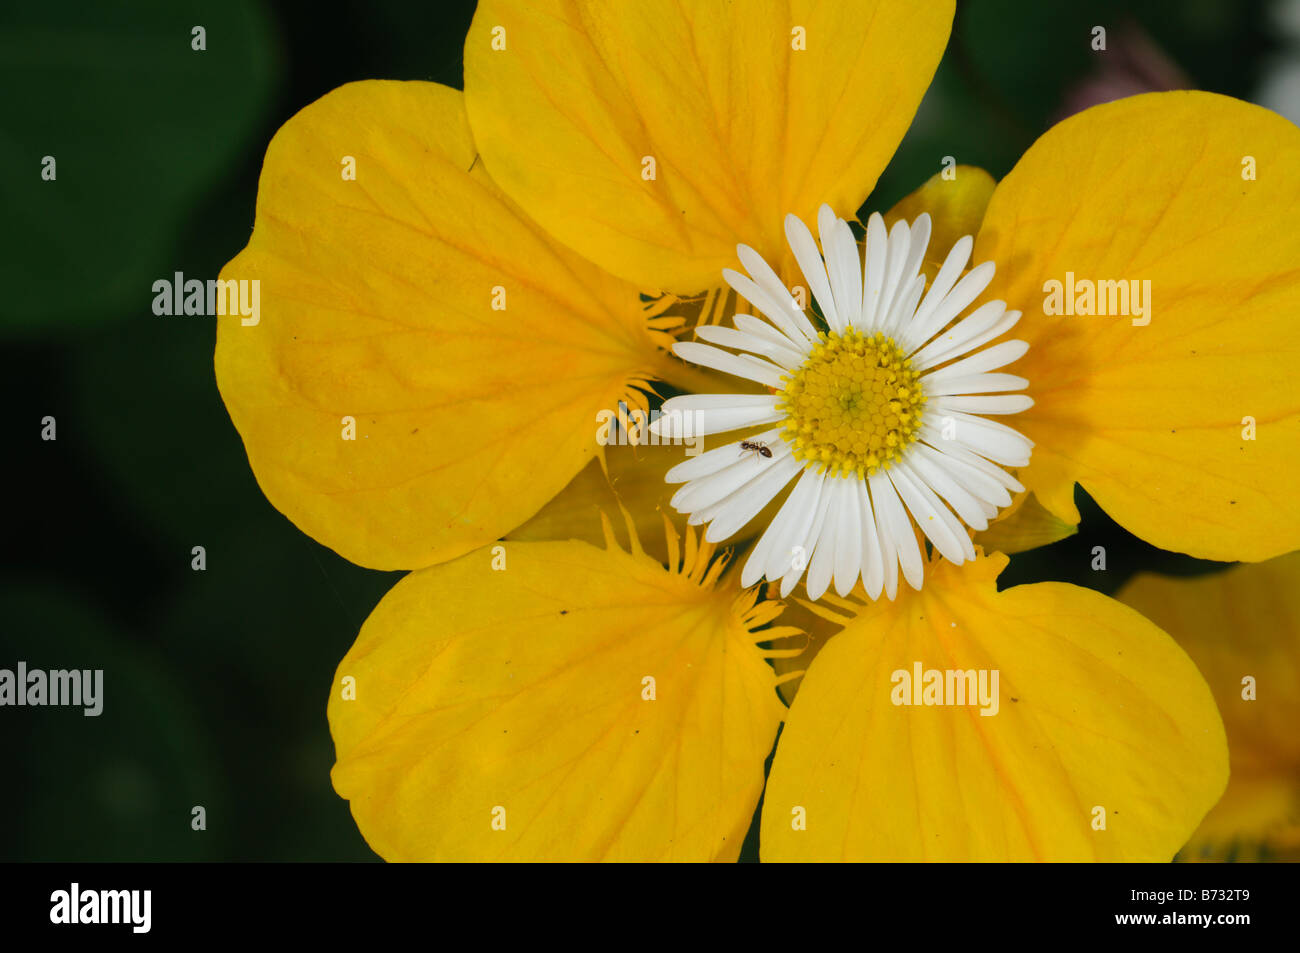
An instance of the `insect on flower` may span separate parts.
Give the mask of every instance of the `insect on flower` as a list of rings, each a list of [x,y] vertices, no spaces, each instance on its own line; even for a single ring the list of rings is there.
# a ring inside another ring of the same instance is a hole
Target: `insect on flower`
[[[748,452],[756,452],[763,457],[771,459],[772,455],[770,448],[763,442],[742,441],[740,447],[742,454]]]

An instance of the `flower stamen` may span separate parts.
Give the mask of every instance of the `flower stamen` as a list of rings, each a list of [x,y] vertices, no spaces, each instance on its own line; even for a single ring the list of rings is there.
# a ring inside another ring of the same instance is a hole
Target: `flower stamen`
[[[821,332],[803,364],[782,378],[786,386],[778,395],[777,409],[787,414],[782,436],[791,447],[795,458],[834,477],[868,477],[882,469],[887,469],[918,436],[925,397],[917,372],[893,338],[881,333],[864,335],[851,326],[842,333]]]

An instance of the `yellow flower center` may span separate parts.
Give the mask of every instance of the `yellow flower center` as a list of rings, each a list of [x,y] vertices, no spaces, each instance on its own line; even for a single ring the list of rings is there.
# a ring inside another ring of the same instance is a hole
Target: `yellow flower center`
[[[903,450],[917,439],[925,397],[918,375],[893,339],[880,333],[864,336],[851,327],[842,334],[822,332],[802,366],[784,376],[785,386],[779,395],[778,408],[788,416],[782,432],[796,459],[830,472],[831,476],[868,476],[898,460]]]

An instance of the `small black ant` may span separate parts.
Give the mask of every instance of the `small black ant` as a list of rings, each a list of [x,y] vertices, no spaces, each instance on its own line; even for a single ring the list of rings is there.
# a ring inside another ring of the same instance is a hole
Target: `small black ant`
[[[756,452],[765,458],[772,458],[772,453],[765,443],[761,442],[742,441],[740,445],[742,454],[746,452]]]

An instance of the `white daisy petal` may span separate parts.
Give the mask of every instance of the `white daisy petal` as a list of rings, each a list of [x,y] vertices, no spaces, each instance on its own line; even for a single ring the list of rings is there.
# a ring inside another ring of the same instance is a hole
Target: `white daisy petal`
[[[658,436],[680,438],[720,433],[775,422],[784,416],[777,408],[777,398],[772,395],[710,394],[706,395],[685,395],[672,398],[664,403],[660,417],[650,425],[650,431]]]
[[[860,327],[864,330],[873,334],[879,327],[880,321],[884,316],[880,314],[881,303],[886,275],[886,265],[888,246],[888,235],[882,218],[879,213],[874,213],[868,218],[866,238],[866,253],[864,257],[864,293]]]
[[[931,402],[928,406],[939,412],[962,412],[966,413],[1004,415],[1020,413],[1034,405],[1034,400],[1025,394],[995,394],[993,395],[961,395],[947,396]]]
[[[784,483],[773,488],[769,485],[777,477],[770,477],[765,484],[758,481],[764,477],[768,477],[769,470],[723,499],[690,513],[687,521],[689,525],[712,524],[721,516],[741,512],[758,498],[762,499],[759,510],[783,487]],[[758,513],[757,509],[749,518]]]
[[[805,469],[771,523],[763,533],[750,555],[742,571],[741,581],[742,587],[752,586],[766,575],[768,559],[787,534],[792,535],[793,531],[789,524],[802,518],[805,511],[810,513],[815,509],[819,474],[812,470]]]
[[[959,239],[949,251],[937,274],[931,290],[914,317],[914,329],[918,334],[946,296],[950,293],[965,270],[974,246],[973,236],[967,235]],[[917,344],[925,343],[929,335],[915,339]]]
[[[932,228],[932,222],[928,213],[922,213],[911,224],[911,242],[908,259],[905,264],[903,273],[905,278],[910,278],[918,274],[925,259],[925,254],[928,249]]]
[[[738,350],[748,351],[769,359],[785,370],[795,369],[803,360],[803,356],[792,348],[775,343],[767,338],[743,331],[716,325],[701,325],[695,329],[696,336],[709,343]]]
[[[926,340],[939,331],[960,314],[982,294],[992,280],[995,272],[995,264],[990,261],[981,264],[970,270],[944,298],[927,318],[927,326],[923,332]]]
[[[945,500],[965,523],[975,530],[983,530],[987,528],[989,518],[996,513],[996,508],[982,500],[964,486],[960,480],[948,469],[931,460],[928,455],[918,452],[909,456],[906,464],[914,470],[916,478],[930,487],[940,497]]]
[[[773,301],[783,305],[786,314],[799,333],[794,338],[809,342],[816,340],[816,332],[790,292],[773,269],[759,253],[750,247],[742,244],[737,249],[739,259],[757,285],[765,291]]]
[[[781,578],[790,571],[797,554],[794,547],[802,546],[819,510],[826,474],[815,470],[805,470],[805,474],[810,475],[805,493],[801,498],[798,507],[784,524],[782,534],[773,540],[772,546],[766,557],[764,574],[769,581]],[[806,559],[806,549],[801,556]]]
[[[829,480],[822,483],[814,518],[811,524],[805,527],[791,550],[790,566],[781,578],[780,590],[781,598],[787,598],[812,562],[818,548],[819,539],[824,535],[831,498]],[[824,585],[821,590],[822,595],[825,590]]]
[[[861,524],[862,558],[862,580],[864,588],[871,599],[875,600],[880,597],[884,581],[884,571],[880,538],[876,518],[865,481],[855,480]]]
[[[769,340],[732,328],[721,325],[700,325],[694,329],[696,337],[710,344],[735,350],[749,351],[758,354],[763,352],[759,349],[764,346],[772,346]]]
[[[969,353],[989,342],[1007,333],[1019,320],[1022,312],[1012,310],[1005,312],[992,327],[958,347],[953,347],[935,353],[929,360],[928,366],[936,366],[964,353]]]
[[[768,361],[748,355],[733,354],[710,345],[693,342],[678,342],[673,345],[673,353],[685,360],[778,389],[782,386],[783,369]]]
[[[947,445],[941,450],[924,443],[917,443],[916,448],[918,457],[924,457],[932,464],[948,473],[973,495],[983,502],[999,507],[1009,506],[1012,500],[1008,487],[969,458],[981,459],[974,454],[954,446]],[[1001,473],[1006,472],[985,460],[981,461]]]
[[[808,342],[801,338],[793,339],[781,330],[770,323],[754,316],[745,314],[738,314],[733,317],[733,322],[736,328],[754,337],[766,340],[776,346],[787,349],[798,355],[801,361],[807,350]]]
[[[864,288],[862,279],[863,273],[863,265],[856,239],[850,225],[846,220],[841,219],[837,221],[836,232],[838,268],[842,273],[841,279],[844,289],[845,300],[839,305],[839,312],[846,325],[853,324],[861,313]]]
[[[785,229],[787,240],[807,284],[808,289],[821,307],[830,328],[842,327],[843,323],[836,311],[828,274],[811,232],[801,219],[791,214],[786,216]]]
[[[836,481],[840,484],[839,523],[841,529],[835,539],[834,587],[838,595],[846,597],[852,589],[863,568],[862,548],[863,544],[861,504],[858,488],[864,485],[860,479],[850,478]]]
[[[973,451],[949,441],[941,449],[945,462],[958,461],[989,477],[998,485],[1010,493],[1022,492],[1024,488],[1015,477],[1002,467],[984,458]]]
[[[672,467],[665,475],[665,483],[681,483],[708,476],[732,465],[744,454],[752,453],[741,448],[741,441],[736,441],[715,448],[698,455]],[[789,454],[788,445],[779,440],[780,429],[773,429],[745,438],[746,442],[768,445],[774,456]]]
[[[986,419],[962,413],[953,412],[944,416],[954,424],[951,442],[967,448],[993,462],[1012,467],[1027,466],[1033,443],[1011,428]],[[922,423],[922,436],[933,444],[935,438],[941,439],[941,434],[932,432],[931,425]]]
[[[900,326],[906,323],[909,317],[915,310],[923,292],[926,280],[925,275],[916,275],[907,287],[896,297],[888,315],[880,326],[880,330],[891,336],[896,337]]]
[[[872,501],[876,512],[883,548],[888,547],[885,557],[886,579],[886,590],[890,590],[891,563],[895,561],[912,589],[920,590],[923,580],[923,561],[913,528],[894,485],[889,478],[887,471],[881,470],[869,477]]]
[[[805,469],[800,475],[791,493],[783,503],[769,525],[761,533],[742,570],[741,581],[742,588],[752,586],[764,577],[767,557],[775,543],[783,532],[786,522],[792,518],[802,504],[802,497],[809,492],[808,484],[811,478]]]
[[[824,516],[820,527],[815,526],[808,545],[810,553],[808,562],[806,587],[809,598],[813,600],[821,599],[829,587],[834,573],[838,537],[843,535],[843,515],[841,489],[848,481],[841,479],[830,479],[825,486]]]
[[[992,279],[995,269],[994,263],[986,262],[970,270],[949,290],[937,299],[935,294],[943,289],[939,281],[948,281],[951,277],[943,272],[954,258],[951,253],[949,258],[941,268],[934,284],[913,319],[913,325],[908,339],[909,345],[919,346],[925,344],[954,318],[960,314],[983,292]]]
[[[926,385],[946,380],[999,369],[1017,360],[1027,352],[1029,347],[1028,343],[1022,340],[1008,340],[978,352],[932,372],[925,376]]]
[[[760,287],[750,278],[731,269],[723,269],[723,280],[744,299],[750,302],[771,322],[791,339],[796,339],[802,336],[797,324],[792,314],[792,301],[790,306],[773,297]]]
[[[917,525],[939,552],[952,562],[959,564],[975,558],[973,544],[959,522],[931,489],[904,460],[891,467],[889,474]]]
[[[972,341],[999,323],[1005,314],[1005,301],[995,300],[984,304],[947,330],[936,336],[924,347],[911,353],[913,365],[923,370],[937,366],[952,356],[963,353],[968,353],[976,346]]]
[[[670,503],[678,512],[689,513],[709,507],[727,498],[734,492],[757,478],[769,467],[775,464],[777,460],[764,458],[760,454],[742,452],[731,465],[715,473],[685,483],[670,499]]]
[[[902,293],[904,282],[910,284],[910,276],[904,276],[903,272],[910,249],[910,228],[905,221],[899,219],[890,230],[887,250],[884,286],[881,293],[879,309],[877,313],[877,326],[888,333],[887,327],[895,297]]]
[[[934,397],[945,397],[951,395],[980,394],[1022,390],[1029,384],[1024,377],[1002,373],[980,373],[967,376],[936,381],[923,377],[924,390],[927,394]]]
[[[833,331],[842,333],[851,320],[861,309],[861,264],[857,256],[856,244],[847,223],[837,218],[829,205],[823,204],[818,212],[818,223],[823,255],[832,293],[834,298],[833,321],[828,317],[828,323]]]
[[[908,325],[919,304],[926,282],[925,276],[919,273],[930,238],[931,223],[928,214],[923,213],[910,225],[908,255],[903,263],[901,279],[887,318],[881,325],[880,329],[891,336],[900,337],[900,332]]]
[[[708,542],[720,542],[737,532],[752,520],[793,479],[800,469],[799,463],[787,454],[769,466],[759,477],[716,505],[715,511],[709,514],[710,525],[705,535]]]

